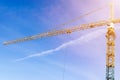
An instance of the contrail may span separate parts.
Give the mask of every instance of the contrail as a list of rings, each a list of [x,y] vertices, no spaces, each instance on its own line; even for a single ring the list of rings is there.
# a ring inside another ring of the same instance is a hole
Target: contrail
[[[104,29],[99,29],[101,30],[97,30],[84,35],[77,39],[69,41],[69,42],[64,43],[61,45],[53,49],[48,50],[38,53],[29,55],[25,57],[21,58],[15,60],[14,62],[20,61],[31,58],[36,57],[40,56],[38,57],[45,55],[51,54],[57,51],[59,51],[65,48],[74,44],[81,44],[86,43],[98,37],[104,33],[105,33],[106,30]]]

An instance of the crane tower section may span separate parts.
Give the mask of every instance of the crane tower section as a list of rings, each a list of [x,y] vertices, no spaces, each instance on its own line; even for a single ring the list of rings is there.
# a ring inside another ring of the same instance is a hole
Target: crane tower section
[[[112,23],[109,24],[111,25],[108,25],[106,36],[107,43],[106,46],[107,44],[106,58],[106,80],[114,80],[114,66],[115,58],[114,60],[115,54],[114,50],[115,52],[114,48],[115,46],[115,37],[114,24]]]

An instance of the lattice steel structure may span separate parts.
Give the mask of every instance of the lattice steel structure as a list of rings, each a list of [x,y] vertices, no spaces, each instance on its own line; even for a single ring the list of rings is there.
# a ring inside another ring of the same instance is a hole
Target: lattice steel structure
[[[106,58],[106,80],[114,80],[114,66],[115,58],[114,60],[115,54],[114,50],[115,52],[114,48],[115,44],[115,35],[114,26],[112,22],[109,26],[108,24],[108,27],[106,35],[107,45]]]

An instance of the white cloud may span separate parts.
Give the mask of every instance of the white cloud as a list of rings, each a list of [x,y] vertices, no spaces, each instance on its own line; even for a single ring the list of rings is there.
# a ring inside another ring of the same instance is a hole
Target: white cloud
[[[20,61],[31,58],[35,57],[39,57],[44,55],[48,55],[53,53],[57,51],[59,51],[69,46],[72,46],[74,44],[83,44],[88,42],[98,37],[104,33],[105,33],[105,29],[99,29],[101,30],[97,30],[84,35],[77,39],[69,41],[69,42],[64,43],[61,45],[53,49],[47,50],[40,53],[32,54],[22,58],[16,59],[15,62]]]

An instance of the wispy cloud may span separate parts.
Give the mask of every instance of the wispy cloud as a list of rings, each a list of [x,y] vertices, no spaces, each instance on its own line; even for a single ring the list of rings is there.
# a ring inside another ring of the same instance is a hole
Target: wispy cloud
[[[84,35],[77,39],[69,41],[69,42],[64,43],[61,45],[53,49],[48,50],[38,53],[29,55],[25,57],[21,58],[15,60],[14,62],[20,61],[31,58],[36,57],[45,56],[43,55],[48,55],[61,50],[69,46],[72,46],[74,44],[83,44],[88,42],[98,37],[104,33],[105,33],[105,29],[99,29],[101,30],[97,30]]]

